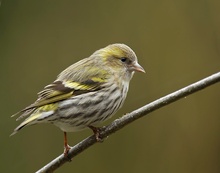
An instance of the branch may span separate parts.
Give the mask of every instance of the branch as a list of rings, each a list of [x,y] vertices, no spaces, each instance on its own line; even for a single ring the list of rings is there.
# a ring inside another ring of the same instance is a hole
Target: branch
[[[115,120],[110,124],[107,126],[101,128],[100,137],[102,139],[119,130],[130,123],[158,109],[178,100],[198,91],[203,89],[218,82],[220,82],[220,72],[219,72],[190,85],[161,98],[150,103],[132,112],[127,114],[120,118]],[[69,151],[68,158],[72,158],[79,154],[96,143],[96,139],[94,135],[93,135],[89,137],[80,142],[71,148]],[[65,163],[69,161],[66,157],[62,154],[56,158],[52,161],[39,170],[38,169],[37,173],[52,172],[57,169]]]

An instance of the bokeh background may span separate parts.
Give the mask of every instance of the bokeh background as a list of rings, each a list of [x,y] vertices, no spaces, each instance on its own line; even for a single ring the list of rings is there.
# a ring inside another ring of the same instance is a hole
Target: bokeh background
[[[219,71],[220,67],[220,0],[214,0],[141,0],[97,1],[40,0],[36,1],[20,0],[2,0],[0,8],[0,67],[1,83],[0,88],[1,96],[0,101],[1,107],[0,134],[1,138],[0,147],[0,172],[18,172],[27,173],[36,171],[63,152],[63,133],[53,125],[38,125],[26,128],[13,137],[9,137],[14,128],[20,123],[10,116],[36,100],[36,93],[55,79],[57,74],[71,64],[83,58],[88,56],[96,50],[109,44],[119,42],[125,43],[134,49],[139,59],[140,64],[146,69],[146,74],[136,74],[131,82],[130,89],[125,105],[116,116],[105,124],[124,114],[185,86]],[[101,172],[110,173],[114,172],[163,173],[220,173],[220,85],[216,84],[206,89],[158,110],[126,127],[108,138],[104,143],[95,145],[73,159],[71,163],[66,164],[55,172],[61,173],[66,172]],[[90,130],[68,134],[69,144],[73,145],[92,134]]]

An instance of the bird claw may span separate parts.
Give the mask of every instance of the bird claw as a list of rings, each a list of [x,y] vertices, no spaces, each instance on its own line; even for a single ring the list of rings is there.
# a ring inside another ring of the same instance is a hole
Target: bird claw
[[[95,136],[97,142],[101,142],[100,143],[104,141],[105,140],[100,137],[100,132],[103,130],[101,128],[92,126],[88,126],[93,132]]]
[[[69,162],[72,161],[71,157],[68,156],[69,150],[72,148],[68,145],[67,145],[65,146],[64,147],[64,157],[68,159]]]

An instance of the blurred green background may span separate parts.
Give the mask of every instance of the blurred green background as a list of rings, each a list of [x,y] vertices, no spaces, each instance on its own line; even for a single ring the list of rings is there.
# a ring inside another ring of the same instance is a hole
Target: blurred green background
[[[2,0],[0,8],[0,32],[1,110],[0,133],[1,137],[0,172],[18,172],[27,173],[36,171],[63,152],[63,133],[55,126],[44,124],[26,128],[13,137],[8,137],[19,122],[9,116],[35,101],[37,92],[55,79],[57,74],[71,64],[83,58],[88,56],[96,50],[109,44],[118,42],[128,44],[136,53],[139,58],[139,62],[145,69],[147,74],[136,73],[131,83],[129,93],[124,106],[109,123],[114,119],[143,105],[214,73],[219,71],[220,67],[220,0],[174,0],[140,1],[134,0],[106,1],[100,0],[94,1],[40,0],[36,1],[20,0]],[[163,173],[220,173],[220,167],[220,85],[217,84],[206,89],[156,111],[126,127],[108,138],[104,143],[95,145],[73,159],[71,163],[66,164],[55,172],[61,173],[66,172],[101,172],[110,173],[114,172]],[[68,134],[69,144],[73,145],[93,133],[89,130]]]

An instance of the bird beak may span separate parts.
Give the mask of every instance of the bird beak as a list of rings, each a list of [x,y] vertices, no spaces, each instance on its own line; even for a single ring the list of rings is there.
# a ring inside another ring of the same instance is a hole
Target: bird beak
[[[133,64],[133,69],[134,71],[146,73],[143,67],[141,66],[140,66],[137,62]]]

